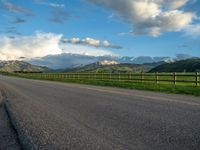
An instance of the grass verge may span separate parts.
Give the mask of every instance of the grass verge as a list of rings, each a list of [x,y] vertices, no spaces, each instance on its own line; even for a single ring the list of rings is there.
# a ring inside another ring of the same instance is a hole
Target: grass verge
[[[43,80],[52,81],[66,82],[71,83],[85,84],[92,85],[105,86],[122,88],[133,89],[142,90],[155,91],[165,93],[182,94],[189,95],[200,96],[200,87],[191,86],[179,85],[174,85],[170,84],[162,83],[157,84],[152,82],[148,82],[140,83],[142,82],[124,81],[119,81],[101,80],[96,80],[80,79],[76,79],[50,78],[43,78],[35,76],[33,77],[27,75],[11,74],[5,74],[10,76],[21,77],[31,79]]]

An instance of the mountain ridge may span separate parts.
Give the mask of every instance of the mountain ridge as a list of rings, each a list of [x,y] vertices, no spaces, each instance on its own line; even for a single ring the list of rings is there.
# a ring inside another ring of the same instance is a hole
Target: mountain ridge
[[[39,72],[37,73],[42,72],[48,72],[50,69],[46,67],[41,66],[33,65],[24,61],[13,60],[11,61],[0,61],[0,71],[3,72]]]
[[[194,58],[190,59],[182,60],[171,63],[165,63],[158,66],[150,70],[149,72],[200,72],[200,58]]]
[[[76,67],[83,66],[100,61],[104,60],[115,61],[121,63],[141,64],[147,63],[151,63],[164,61],[171,62],[175,61],[173,58],[169,57],[160,57],[142,56],[137,57],[123,56],[113,56],[109,55],[101,56],[93,56],[77,54],[67,53],[62,53],[64,54],[54,55],[48,55],[44,57],[40,58],[34,58],[26,61],[29,62],[29,63],[41,66],[47,66],[48,68],[57,69],[75,68]]]
[[[100,63],[103,61],[99,61],[99,62],[92,63],[88,65],[83,66],[69,69],[64,70],[63,72],[87,72],[104,73],[111,73],[128,72],[139,72],[143,71],[146,72],[155,67],[159,65],[165,62],[152,63],[140,64],[121,63],[109,64],[104,64]]]

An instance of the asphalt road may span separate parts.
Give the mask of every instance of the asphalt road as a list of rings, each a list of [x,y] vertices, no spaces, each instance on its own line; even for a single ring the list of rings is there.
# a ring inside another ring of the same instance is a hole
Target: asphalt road
[[[19,150],[21,149],[20,144],[18,140],[18,138],[14,129],[13,128],[7,113],[5,109],[4,105],[2,101],[3,100],[0,94],[0,150]]]
[[[135,150],[200,150],[200,97],[165,94],[151,92],[94,86],[41,81],[0,76],[0,87],[5,91],[6,104],[12,123],[17,130],[21,145],[25,149],[61,149],[88,150],[92,149],[107,150],[126,150],[130,149]]]

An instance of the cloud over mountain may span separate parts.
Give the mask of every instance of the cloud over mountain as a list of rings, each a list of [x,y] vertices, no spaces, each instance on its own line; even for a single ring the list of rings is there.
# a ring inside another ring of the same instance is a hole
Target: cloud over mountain
[[[29,36],[23,36],[19,35],[14,37],[16,38],[10,38],[4,35],[1,35],[0,48],[0,60],[7,60],[18,59],[21,57],[29,58],[36,57],[40,57],[45,56],[49,54],[59,54],[63,51],[59,48],[59,42],[62,36],[63,35],[58,34],[48,33],[36,33],[35,35]]]
[[[21,35],[17,35],[10,38],[11,37],[7,35],[0,35],[1,40],[0,43],[0,60],[12,60],[19,59],[23,57],[27,59],[39,57],[43,57],[47,55],[53,55],[65,53],[81,54],[84,55],[93,56],[114,55],[114,53],[110,52],[110,51],[97,48],[89,47],[85,45],[75,45],[61,42],[63,37],[63,35],[61,34],[47,33],[38,32],[33,35],[29,36]]]

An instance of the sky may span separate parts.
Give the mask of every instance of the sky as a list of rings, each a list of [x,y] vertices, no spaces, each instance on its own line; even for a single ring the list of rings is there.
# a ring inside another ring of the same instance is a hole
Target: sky
[[[0,60],[10,60],[24,58],[34,58],[65,53],[70,53],[97,56],[109,55],[124,56],[150,56],[154,57],[163,56],[168,56],[173,57],[177,54],[187,54],[200,57],[200,0],[0,0]]]

